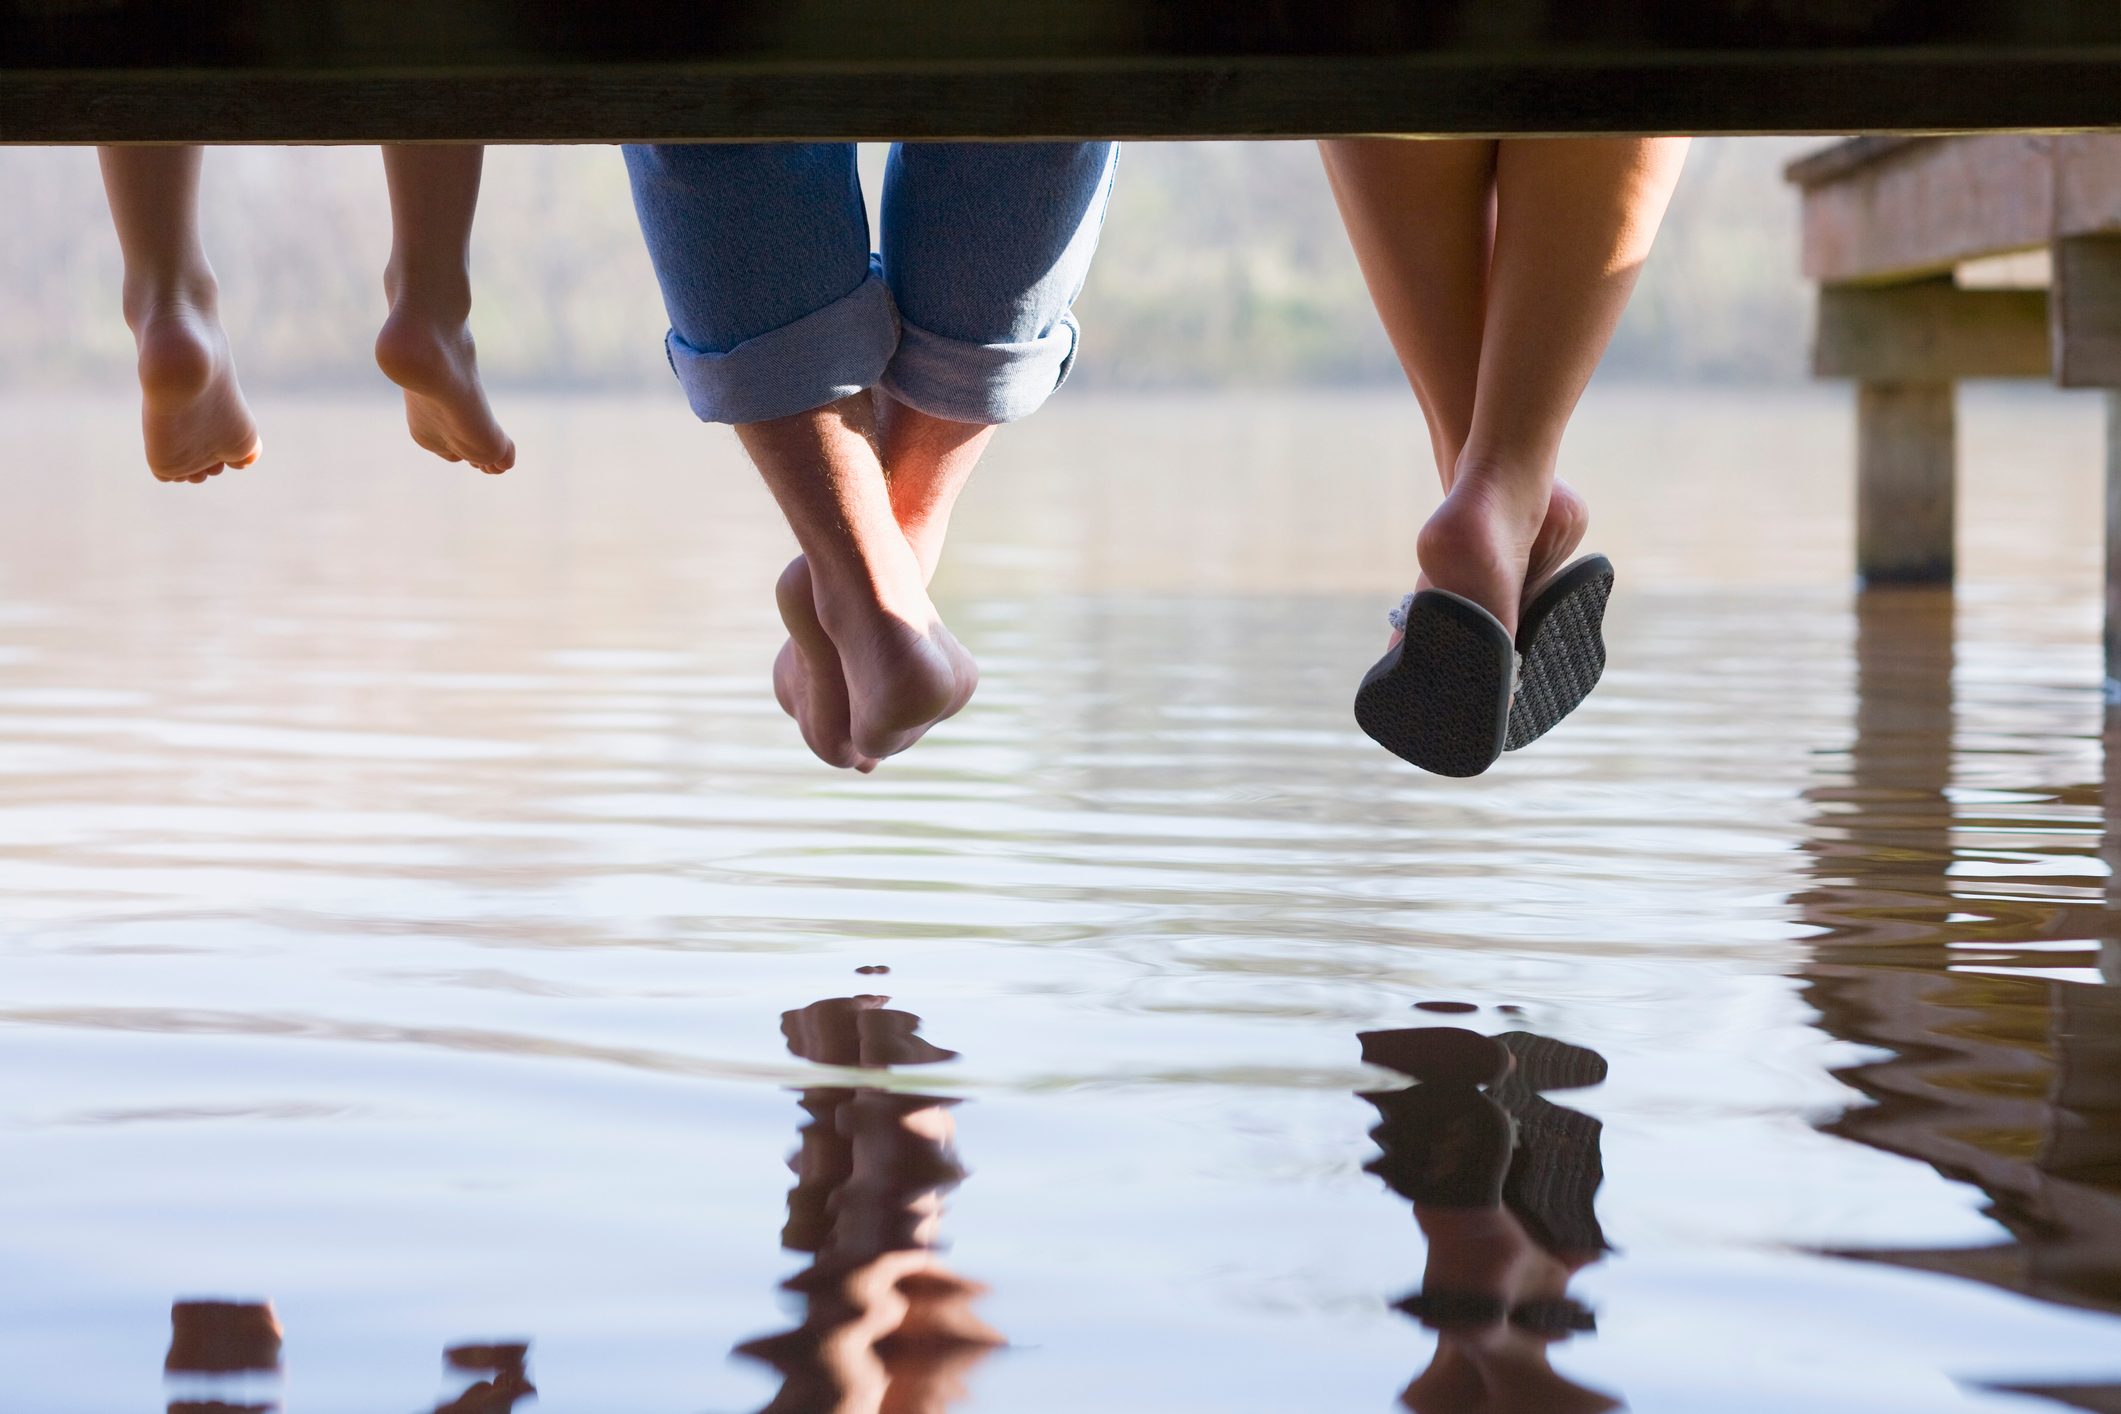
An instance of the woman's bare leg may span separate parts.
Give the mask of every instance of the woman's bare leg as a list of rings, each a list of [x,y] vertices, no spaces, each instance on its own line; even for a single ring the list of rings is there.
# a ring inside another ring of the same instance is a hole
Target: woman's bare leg
[[[105,147],[98,150],[104,183],[124,262],[123,312],[136,340],[143,405],[143,438],[149,467],[160,480],[201,483],[224,468],[250,465],[261,452],[257,429],[238,385],[234,364],[218,314],[218,290],[198,229],[198,195],[203,153],[198,147]]]
[[[374,347],[378,365],[404,392],[409,430],[416,443],[447,460],[467,462],[490,474],[504,472],[514,464],[515,448],[494,417],[480,383],[468,317],[470,309],[469,245],[482,171],[483,149],[475,145],[407,145],[382,148],[392,213],[393,245],[384,280],[391,308]]]
[[[1495,224],[1495,174],[1501,143],[1483,140],[1350,139],[1321,142],[1322,156],[1365,280],[1427,423],[1439,479],[1448,491],[1471,426],[1478,387]],[[1533,560],[1534,583],[1559,567],[1580,542],[1588,525],[1588,509],[1573,489],[1557,481]]]
[[[1427,141],[1376,139],[1323,142],[1325,163],[1367,283],[1428,422],[1448,502],[1419,541],[1425,580],[1476,599],[1514,629],[1523,596],[1574,552],[1589,521],[1583,500],[1553,476],[1560,433],[1611,335],[1677,176],[1685,140]],[[1502,586],[1514,565],[1515,590]]]
[[[1365,281],[1427,422],[1440,478],[1447,489],[1472,421],[1479,371],[1493,230],[1495,169],[1499,143],[1483,140],[1348,139],[1320,142],[1324,165]]]
[[[1560,444],[1570,417],[1617,326],[1677,179],[1686,148],[1686,139],[1558,139],[1504,141],[1496,163],[1497,216],[1474,412],[1445,503],[1423,528],[1418,544],[1422,565],[1431,582],[1483,604],[1513,632],[1553,493]]]

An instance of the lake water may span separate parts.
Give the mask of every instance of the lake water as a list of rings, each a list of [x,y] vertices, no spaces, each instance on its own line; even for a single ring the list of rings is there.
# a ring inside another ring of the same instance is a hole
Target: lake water
[[[0,412],[0,1408],[58,1414],[178,1405],[359,1411],[507,1407],[532,1382],[543,1411],[1389,1411],[1729,1410],[2121,1409],[2121,918],[2108,899],[2121,780],[2102,741],[2098,649],[2100,404],[2051,393],[1967,397],[1960,595],[1852,593],[1849,405],[1841,393],[1598,388],[1567,450],[1622,577],[1606,685],[1565,728],[1472,783],[1420,776],[1361,737],[1348,713],[1430,498],[1410,403],[1395,396],[1068,397],[1001,439],[962,510],[938,602],[986,671],[973,708],[867,779],[816,765],[771,699],[772,581],[790,546],[728,436],[690,423],[677,398],[502,397],[523,462],[499,481],[429,461],[404,442],[390,402],[261,398],[267,461],[203,488],[154,486],[137,463],[129,404],[11,394]]]

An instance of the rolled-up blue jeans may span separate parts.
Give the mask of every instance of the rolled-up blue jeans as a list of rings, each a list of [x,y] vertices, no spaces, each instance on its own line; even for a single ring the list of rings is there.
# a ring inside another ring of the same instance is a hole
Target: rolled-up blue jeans
[[[666,343],[669,360],[697,415],[711,422],[750,423],[801,413],[872,387],[934,417],[983,425],[1011,421],[1035,411],[1068,375],[1080,334],[1070,308],[1086,277],[1108,200],[1117,148],[1113,143],[898,144],[890,152],[882,196],[881,252],[873,255],[853,144],[757,144],[630,145],[625,149],[636,206],[672,325]]]

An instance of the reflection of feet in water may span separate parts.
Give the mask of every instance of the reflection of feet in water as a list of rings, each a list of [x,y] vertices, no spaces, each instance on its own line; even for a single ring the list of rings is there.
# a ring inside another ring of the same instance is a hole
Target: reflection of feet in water
[[[277,1414],[278,1402],[256,1403],[256,1391],[243,1389],[241,1381],[280,1371],[282,1329],[269,1301],[180,1300],[172,1306],[172,1342],[165,1361],[165,1374],[200,1384],[200,1388],[170,1401],[166,1414]],[[519,1402],[536,1394],[526,1374],[527,1342],[458,1345],[445,1351],[444,1362],[454,1372],[484,1376],[435,1409],[434,1414],[510,1414]],[[228,1388],[209,1388],[226,1380]]]
[[[1594,1325],[1590,1312],[1566,1293],[1571,1276],[1607,1251],[1592,1203],[1602,1177],[1598,1121],[1544,1100],[1538,1091],[1595,1085],[1605,1077],[1605,1063],[1593,1052],[1522,1032],[1492,1038],[1456,1028],[1435,1027],[1364,1033],[1363,1058],[1417,1080],[1410,1088],[1365,1094],[1382,1121],[1371,1133],[1383,1152],[1367,1167],[1410,1202],[1429,1246],[1422,1289],[1398,1307],[1438,1333],[1436,1355],[1404,1390],[1401,1403],[1418,1414],[1563,1414],[1619,1408],[1618,1401],[1569,1381],[1549,1364],[1549,1346]]]
[[[944,1196],[966,1176],[954,1152],[953,1101],[864,1085],[805,1088],[799,1101],[810,1116],[790,1165],[798,1180],[790,1194],[783,1246],[813,1259],[784,1286],[801,1297],[806,1311],[797,1328],[741,1345],[738,1351],[771,1365],[785,1380],[766,1414],[874,1414],[885,1409],[941,1412],[962,1395],[966,1376],[1002,1338],[976,1316],[972,1306],[984,1288],[947,1270],[937,1252]],[[884,996],[827,999],[784,1015],[782,1025],[791,1053],[822,1064],[855,1067],[932,1064],[954,1056],[917,1036],[918,1017],[888,1008]]]
[[[444,1362],[453,1371],[486,1376],[473,1382],[455,1398],[436,1407],[435,1414],[510,1414],[518,1403],[537,1394],[527,1375],[527,1342],[459,1345],[445,1351]]]
[[[282,1331],[270,1302],[217,1299],[189,1299],[173,1302],[171,1343],[165,1359],[165,1375],[183,1388],[172,1390],[167,1414],[274,1414],[280,1408],[276,1398],[260,1402],[259,1378],[279,1373]]]

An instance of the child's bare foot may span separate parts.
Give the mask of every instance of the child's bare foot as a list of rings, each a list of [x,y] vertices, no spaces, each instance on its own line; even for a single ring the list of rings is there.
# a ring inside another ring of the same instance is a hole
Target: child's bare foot
[[[127,319],[135,334],[141,387],[143,440],[149,468],[159,480],[200,484],[227,467],[243,467],[257,461],[261,448],[257,429],[238,385],[235,368],[210,288],[189,295],[127,299]]]
[[[414,442],[446,460],[466,462],[491,475],[505,472],[515,464],[515,448],[491,411],[478,376],[473,338],[462,319],[438,316],[405,304],[395,305],[378,336],[374,355],[383,373],[404,390],[408,426]]]
[[[872,762],[908,749],[933,726],[964,708],[979,682],[977,664],[941,622],[919,581],[911,554],[906,567],[913,572],[902,585],[880,586],[852,575],[834,581],[808,566],[817,618],[838,658],[848,714],[849,740],[856,756]],[[807,670],[818,668],[819,658],[799,650],[797,655]],[[811,671],[811,703],[820,704],[822,690]],[[792,636],[798,623],[789,621]]]

